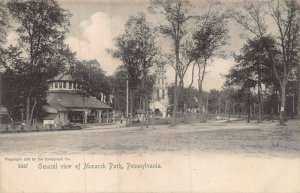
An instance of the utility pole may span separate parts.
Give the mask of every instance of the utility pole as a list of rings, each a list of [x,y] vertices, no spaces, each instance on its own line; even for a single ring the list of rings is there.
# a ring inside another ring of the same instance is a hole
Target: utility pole
[[[128,125],[128,118],[129,104],[129,86],[128,77],[126,80],[126,125]]]
[[[206,104],[206,115],[208,115],[208,95],[207,93]]]
[[[293,100],[292,101],[293,106],[292,107],[293,116],[294,116],[295,110],[295,105],[294,96],[295,94],[293,92],[292,97]]]
[[[219,106],[218,104],[219,116],[221,113],[221,97],[219,97]]]

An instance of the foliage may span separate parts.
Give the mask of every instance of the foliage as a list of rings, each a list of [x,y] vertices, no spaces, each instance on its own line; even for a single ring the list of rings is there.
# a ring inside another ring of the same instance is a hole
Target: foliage
[[[277,81],[272,74],[273,72],[272,62],[272,58],[269,53],[265,51],[265,48],[269,48],[267,49],[272,50],[274,55],[276,51],[275,40],[271,37],[265,37],[260,39],[256,38],[252,40],[248,40],[247,44],[245,44],[241,51],[241,55],[235,55],[235,60],[237,64],[231,68],[230,73],[226,76],[230,84],[235,84],[240,86],[241,88],[246,89],[253,88],[257,85],[259,81],[267,86],[278,85]],[[259,76],[261,76],[261,80],[258,80]]]
[[[115,39],[117,50],[111,51],[114,57],[118,58],[122,61],[123,65],[127,72],[126,83],[127,79],[129,83],[130,113],[131,117],[133,114],[133,109],[136,108],[138,103],[137,100],[140,99],[139,104],[140,107],[148,112],[149,99],[151,95],[148,90],[150,85],[148,85],[149,79],[149,71],[150,67],[154,64],[156,60],[156,56],[159,50],[155,43],[155,39],[156,35],[155,32],[148,21],[147,21],[144,13],[138,13],[130,17],[129,18],[125,25],[125,32]]]
[[[114,109],[117,110],[124,112],[126,111],[126,83],[127,77],[128,75],[127,70],[124,65],[120,65],[116,71],[115,71],[114,75],[110,77],[110,81],[112,86],[112,90],[114,97]]]
[[[128,73],[126,67],[122,64],[116,71],[113,76],[109,77],[112,87],[113,91],[112,92],[114,96],[114,103],[113,105],[115,110],[120,110],[123,112],[127,111],[126,110],[126,81]],[[146,76],[145,81],[144,90],[146,91],[145,95],[149,96],[149,101],[151,98],[151,96],[153,92],[153,89],[155,78],[153,75],[150,74]],[[136,97],[134,98],[133,105],[133,109],[141,109],[142,107],[140,103],[140,98],[143,97],[142,94],[141,90],[142,90],[141,84],[139,84],[136,89],[136,90],[132,91]]]
[[[186,28],[187,22],[190,19],[194,17],[191,13],[192,6],[190,2],[186,0],[151,0],[151,4],[149,8],[150,12],[163,15],[167,21],[166,23],[163,23],[159,26],[161,33],[172,38],[172,39],[176,41],[180,41],[188,32],[188,28]]]
[[[0,70],[4,62],[2,56],[3,49],[3,45],[6,41],[7,31],[9,27],[8,18],[8,12],[6,7],[3,1],[0,1]]]
[[[182,93],[181,91],[178,98],[178,111],[184,112],[184,106],[185,102],[187,104],[187,108],[198,108],[198,91],[196,88],[192,87],[191,88],[191,89],[186,88],[182,89]],[[174,86],[168,87],[169,103],[171,106],[174,105]]]
[[[116,38],[115,43],[116,41],[117,50],[113,51],[113,56],[120,59],[123,63],[128,72],[128,76],[130,89],[136,89],[141,81],[141,77],[147,75],[149,68],[153,65],[154,59],[157,53],[158,49],[155,44],[155,35],[153,30],[150,25],[147,21],[144,13],[139,13],[135,15],[130,17],[125,25],[125,33]]]
[[[8,13],[5,5],[3,1],[0,1],[0,45],[4,43],[5,43],[6,40],[7,30],[9,26],[8,19]]]
[[[71,67],[71,73],[76,81],[79,83],[81,89],[79,91],[81,95],[86,96],[93,96],[100,100],[101,100],[102,94],[104,94],[107,101],[104,102],[109,102],[109,97],[112,92],[111,84],[108,78],[105,74],[97,60],[84,60],[82,61],[77,61],[74,66]]]
[[[11,70],[7,70],[0,74],[1,76],[1,86],[0,84],[1,92],[1,104],[7,108],[10,117],[14,120],[15,120],[17,115],[20,115],[19,110],[20,106],[19,106],[22,102],[22,97],[21,90],[22,90],[21,86],[23,86],[18,82],[22,82],[16,74]],[[13,90],[12,88],[13,85]]]

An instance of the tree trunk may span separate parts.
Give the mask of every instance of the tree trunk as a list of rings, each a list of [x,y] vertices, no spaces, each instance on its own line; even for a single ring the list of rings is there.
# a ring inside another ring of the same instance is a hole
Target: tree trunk
[[[184,122],[187,122],[188,117],[187,106],[186,99],[184,102]]]
[[[229,100],[229,104],[228,107],[229,105],[228,112],[228,122],[230,122],[231,110],[230,111],[231,107],[230,109],[231,104],[231,100]]]
[[[247,107],[248,105],[247,111],[248,109],[247,123],[249,123],[250,122],[251,110],[250,97],[248,93],[248,103]]]
[[[37,102],[37,100],[35,97],[34,102],[33,107],[32,107],[30,116],[29,125],[30,127],[32,124],[33,116]]]
[[[29,127],[30,123],[30,98],[28,95],[26,98],[26,123]]]
[[[300,118],[300,62],[298,62],[297,72],[298,70],[297,74],[298,73],[297,75],[298,81],[298,96],[297,111],[297,117]]]
[[[177,92],[178,87],[177,89],[178,84],[177,86],[178,82],[178,77],[176,72],[175,76],[175,80],[174,93],[174,102],[173,107],[172,120],[172,124],[173,126],[176,125],[177,109],[178,101],[177,94],[178,90]]]
[[[218,104],[218,114],[220,117],[221,111],[221,97],[219,97]]]
[[[261,80],[260,67],[257,68],[259,68],[258,71],[258,103],[259,101],[258,110],[258,117],[257,122],[259,123],[261,122],[262,108],[262,101],[261,96],[262,98],[261,93],[262,90],[261,85]]]
[[[150,120],[149,113],[148,108],[149,110],[149,102],[148,95],[146,95],[146,128],[150,127],[149,126]]]
[[[208,101],[208,95],[207,93],[206,104],[206,108],[205,113],[206,119],[208,115],[208,104],[209,106]]]
[[[147,112],[146,111],[146,100],[147,99],[143,98],[142,103],[142,107],[143,111]],[[145,121],[146,121],[146,113],[143,112],[142,123],[142,129],[143,129]]]
[[[258,89],[258,100],[259,98],[258,103],[259,101],[258,108],[258,120],[257,120],[259,124],[261,122],[262,108],[262,104],[261,100],[262,102],[261,97],[261,84]]]
[[[203,111],[203,107],[202,94],[202,90],[199,90],[198,93],[198,101],[199,115],[199,119],[200,117],[202,122]]]
[[[186,102],[186,100],[189,100],[190,103],[190,94],[192,85],[194,81],[194,71],[196,63],[193,64],[192,73],[192,79],[187,91],[187,94],[186,99],[184,104],[185,106],[185,122],[187,122],[189,117],[187,112],[186,111],[187,107]],[[191,109],[191,104],[190,107]]]
[[[146,75],[145,66],[143,65],[142,83],[142,89],[140,97],[140,105],[142,105],[142,110],[145,111],[145,107],[146,108],[145,106],[146,104],[145,101],[146,103],[145,98],[145,79]],[[146,115],[143,111],[142,121],[141,119],[142,123],[142,129],[143,129],[145,121],[145,117]]]
[[[235,101],[232,106],[233,114],[234,116],[236,112],[235,109],[235,104],[236,106]]]
[[[228,101],[226,99],[225,104],[225,116],[227,114],[228,106]]]
[[[280,107],[281,105],[280,110],[280,116],[279,114],[280,121],[280,125],[283,126],[285,125],[285,111],[286,95],[286,81],[284,81],[281,86],[280,88],[281,90]]]
[[[175,78],[174,95],[174,103],[173,114],[172,125],[176,125],[177,112],[178,100],[178,93],[177,89],[178,91],[177,85],[178,87],[178,74],[179,58],[180,41],[179,39],[175,39],[175,58],[176,62],[175,73]]]
[[[276,96],[277,102],[276,100],[277,104],[277,111],[276,115],[279,115],[280,113],[280,93],[277,93],[281,91],[279,91],[277,92],[276,90]]]
[[[130,113],[129,120],[129,124],[132,124],[132,120],[133,116],[132,117],[133,113],[133,103],[134,105],[133,98],[133,93],[131,89],[130,94]]]
[[[129,112],[129,81],[127,77],[126,84],[126,126],[130,125],[129,124],[129,116],[128,118]]]
[[[202,85],[203,84],[199,85],[198,90],[199,88],[198,95],[198,105],[200,118],[201,122],[206,122],[206,117],[204,112],[203,111],[203,105],[204,107],[203,102],[203,94],[202,89]]]
[[[203,95],[202,90],[202,86],[204,78],[206,65],[206,61],[205,59],[203,69],[201,74],[201,68],[199,63],[198,66],[199,70],[198,74],[199,78],[198,76],[198,95],[199,93],[198,100],[199,112],[201,116],[201,122],[206,122],[206,117],[204,112],[203,111],[203,105],[202,96],[203,98],[202,93]]]

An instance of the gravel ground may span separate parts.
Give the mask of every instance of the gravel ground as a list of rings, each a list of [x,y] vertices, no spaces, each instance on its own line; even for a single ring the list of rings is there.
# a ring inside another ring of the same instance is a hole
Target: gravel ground
[[[114,127],[106,128],[94,126],[93,128],[81,130],[21,133],[0,134],[0,154],[17,154],[19,155],[32,153],[37,154],[53,154],[57,155],[70,154],[137,154],[146,154],[158,152],[174,152],[186,155],[190,153],[214,153],[245,154],[251,156],[269,156],[300,157],[300,121],[293,120],[288,122],[286,127],[280,127],[277,122],[271,122],[267,121],[259,124],[255,122],[248,124],[244,122],[234,122],[230,123],[213,121],[205,123],[200,123],[180,125],[173,127],[165,125],[163,126],[152,126],[142,129],[138,127],[128,128],[121,128]]]

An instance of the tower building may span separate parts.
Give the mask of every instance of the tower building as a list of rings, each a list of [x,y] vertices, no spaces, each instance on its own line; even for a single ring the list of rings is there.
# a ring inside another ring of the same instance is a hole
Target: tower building
[[[156,77],[154,86],[153,90],[153,94],[152,99],[150,106],[151,110],[155,113],[156,116],[159,116],[166,117],[167,113],[168,103],[169,103],[168,94],[168,85],[166,75],[166,71],[163,64],[157,64],[157,67],[155,71]]]

